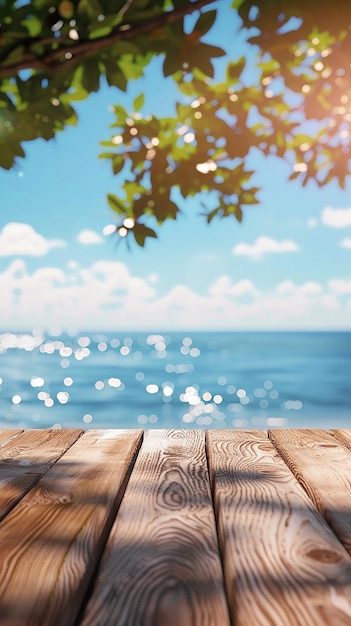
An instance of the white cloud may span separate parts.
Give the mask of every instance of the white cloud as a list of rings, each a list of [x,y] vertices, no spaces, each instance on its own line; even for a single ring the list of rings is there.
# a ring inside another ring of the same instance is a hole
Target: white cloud
[[[286,280],[284,281],[278,285],[277,289],[277,293],[281,294],[292,293],[296,288],[294,283],[290,280]]]
[[[308,281],[297,287],[291,280],[286,280],[279,284],[276,289],[277,293],[282,295],[289,294],[299,295],[306,296],[314,296],[320,294],[322,291],[322,286],[314,281]]]
[[[336,297],[335,296],[330,294],[325,294],[327,295],[322,295],[319,299],[319,303],[326,309],[332,310],[336,310],[340,308],[340,304]]]
[[[326,207],[322,212],[322,221],[324,224],[333,228],[344,228],[351,225],[351,208],[338,208]]]
[[[46,327],[56,325],[62,327],[70,327],[74,326],[90,328],[121,325],[135,327],[134,320],[139,324],[144,312],[145,305],[155,294],[154,289],[142,279],[131,275],[124,263],[99,261],[88,268],[71,267],[64,271],[57,267],[42,267],[30,273],[22,260],[14,260],[0,276],[0,290],[2,301],[2,325],[6,324],[11,328],[15,323],[17,328],[28,328],[28,325]],[[152,318],[148,324],[152,327]]]
[[[46,239],[41,235],[35,231],[31,225],[23,223],[10,222],[5,225],[0,233],[0,256],[4,257],[13,255],[28,256],[33,256],[38,257],[46,255],[52,249],[58,247],[62,247],[66,245],[63,240],[55,239]]]
[[[350,280],[340,279],[333,279],[329,281],[329,286],[332,291],[337,294],[347,294],[351,293],[351,278]]]
[[[266,253],[276,253],[295,252],[299,249],[297,244],[291,240],[287,240],[277,241],[269,237],[261,236],[256,239],[255,244],[251,245],[245,243],[241,243],[235,246],[232,251],[235,255],[247,256],[253,258],[259,258]]]
[[[95,244],[101,244],[103,241],[102,237],[96,232],[92,230],[88,229],[84,229],[78,233],[77,237],[77,241],[80,243],[84,245]]]
[[[351,249],[351,238],[345,238],[340,242],[340,246],[349,249]]]
[[[322,291],[322,286],[319,284],[313,281],[307,281],[297,289],[297,293],[299,293],[308,296],[312,296],[320,294]]]
[[[241,296],[249,294],[253,295],[257,295],[258,293],[252,281],[247,279],[243,279],[234,284],[231,284],[230,276],[225,275],[221,275],[216,281],[209,289],[209,293],[214,296],[220,297],[229,295],[234,296]]]
[[[29,327],[41,328],[56,327],[82,329],[162,330],[247,329],[319,328],[350,328],[350,313],[344,294],[351,294],[351,280],[336,278],[326,285],[310,281],[299,284],[286,280],[267,290],[259,289],[253,281],[245,279],[235,282],[227,275],[219,276],[209,287],[206,295],[202,295],[185,285],[177,284],[163,296],[158,295],[149,279],[134,275],[124,263],[99,261],[86,268],[71,264],[64,270],[58,267],[43,266],[31,273],[23,260],[15,259],[0,275],[2,325],[4,330],[17,330],[21,332]]]

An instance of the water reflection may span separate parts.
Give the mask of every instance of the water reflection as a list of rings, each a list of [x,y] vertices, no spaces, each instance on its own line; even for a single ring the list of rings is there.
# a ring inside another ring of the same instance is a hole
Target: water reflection
[[[195,333],[191,336],[180,333],[131,334],[65,333],[56,329],[54,336],[39,330],[24,334],[6,333],[0,334],[0,427],[48,427],[53,425],[80,427],[93,422],[95,427],[136,427],[140,425],[164,427],[212,427],[259,428],[304,425],[304,416],[314,416],[320,427],[323,413],[328,414],[334,427],[335,405],[349,416],[350,381],[346,374],[351,368],[351,343],[349,334],[336,344],[336,334],[320,334],[318,343],[308,335],[299,338],[300,334],[248,333]],[[323,358],[319,354],[323,340],[327,341]],[[70,375],[62,375],[67,368]]]

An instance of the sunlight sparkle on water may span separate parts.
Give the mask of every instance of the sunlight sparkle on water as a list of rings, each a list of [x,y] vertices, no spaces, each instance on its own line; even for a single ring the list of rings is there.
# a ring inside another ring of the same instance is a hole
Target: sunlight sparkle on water
[[[81,360],[89,356],[90,355],[90,351],[89,348],[80,348],[76,350],[75,349],[74,355],[76,360]]]
[[[42,387],[45,383],[44,378],[37,376],[33,376],[31,379],[30,383],[32,387]]]
[[[146,387],[146,389],[147,393],[152,394],[154,394],[158,392],[159,390],[159,386],[156,384],[148,384]]]
[[[223,398],[220,394],[216,394],[213,398],[213,400],[215,404],[219,404],[223,402]]]
[[[56,398],[57,396],[57,400],[61,403],[59,404],[65,404],[69,401],[70,397],[68,393],[66,392],[58,392]]]
[[[91,342],[90,338],[87,336],[83,336],[78,339],[78,343],[81,348],[84,348],[89,346]]]
[[[227,382],[227,378],[223,376],[220,376],[218,379],[218,384],[222,386],[226,385]]]
[[[303,405],[301,401],[299,400],[295,401],[291,400],[287,400],[289,401],[284,402],[282,406],[282,408],[284,408],[288,410],[299,410],[301,409]]]
[[[44,391],[42,391],[37,394],[38,399],[44,401],[50,397],[49,393]]]
[[[63,346],[65,347],[61,348],[59,352],[60,356],[64,357],[68,357],[72,355],[73,351],[71,347]]]
[[[268,369],[249,379],[240,370],[240,363],[233,356],[233,347],[225,341],[210,348],[210,339],[194,333],[193,337],[188,336],[157,333],[116,337],[109,333],[78,334],[78,330],[58,333],[53,329],[45,335],[39,330],[32,335],[0,334],[0,340],[6,359],[13,353],[13,364],[0,370],[0,398],[4,427],[21,424],[25,427],[51,427],[54,419],[63,424],[72,424],[79,411],[77,427],[87,424],[94,404],[94,422],[99,428],[101,424],[109,424],[114,428],[124,424],[126,419],[131,428],[138,424],[168,426],[174,421],[196,427],[239,427],[245,423],[250,427],[268,428],[292,423],[310,401],[284,390],[278,379],[271,380],[274,374]],[[203,359],[209,363],[206,378],[201,378],[201,369],[204,365]],[[19,354],[20,350],[28,352],[24,346],[34,346],[30,354]],[[70,376],[62,375],[62,368],[71,367]],[[199,363],[192,364],[196,355],[200,355],[201,348]],[[143,359],[143,365],[137,363],[137,359]]]
[[[122,383],[122,381],[118,378],[109,378],[108,381],[108,385],[111,387],[117,388],[121,387]]]
[[[163,383],[162,386],[164,396],[169,397],[171,397],[174,391],[174,387],[173,383]]]

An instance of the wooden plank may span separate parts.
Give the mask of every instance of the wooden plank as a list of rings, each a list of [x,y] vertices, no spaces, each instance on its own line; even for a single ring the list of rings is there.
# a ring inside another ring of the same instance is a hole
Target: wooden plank
[[[77,439],[83,431],[76,429],[69,429],[65,430],[57,429],[34,429],[23,432],[17,436],[9,439],[7,443],[0,448],[0,521],[6,515],[41,477],[62,455]]]
[[[317,429],[275,429],[268,432],[271,440],[291,470],[302,485],[313,502],[347,550],[351,555],[351,452],[333,437],[323,430]]]
[[[121,626],[229,626],[229,618],[224,589],[209,483],[204,443],[204,435],[201,431],[189,430],[158,431],[154,430],[147,433],[104,553],[96,583],[81,622],[81,626],[110,626],[114,624]]]
[[[351,449],[351,429],[332,429],[328,432],[340,441],[350,449]]]
[[[95,569],[120,502],[142,435],[142,431],[97,431],[91,430],[82,436],[0,524],[0,624],[8,626],[68,626],[74,624],[89,583]]]
[[[318,626],[330,624],[349,625],[351,620],[351,559],[311,502],[306,494],[264,433],[257,431],[212,430],[207,432],[207,444],[209,463],[228,600],[231,612],[232,623],[238,626]]]
[[[17,436],[23,432],[23,429],[1,429],[0,432],[0,447],[1,447],[8,443],[9,441]]]

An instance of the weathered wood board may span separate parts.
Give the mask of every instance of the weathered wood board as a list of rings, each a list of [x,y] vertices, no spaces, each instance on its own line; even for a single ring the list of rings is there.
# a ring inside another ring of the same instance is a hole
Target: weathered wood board
[[[316,626],[336,624],[345,626],[351,624],[351,559],[314,506],[305,492],[265,434],[258,431],[211,430],[206,433],[209,463],[228,600],[233,624],[240,626]]]
[[[23,432],[23,429],[1,429],[0,432],[0,447],[4,446],[6,444],[12,439],[13,439],[17,436]]]
[[[0,524],[0,625],[7,626],[69,626],[74,624],[88,586],[93,575],[115,516],[142,438],[142,431],[91,431],[84,434],[29,492]],[[42,465],[42,457],[37,453],[33,455]]]
[[[350,554],[351,554],[351,452],[334,437],[321,429],[275,429],[268,432],[269,437],[290,469],[304,488],[311,499]]]
[[[116,624],[124,626],[229,626],[230,622],[223,586],[222,572],[209,484],[204,442],[204,435],[201,431],[189,430],[155,431],[147,432],[116,520],[111,532],[92,593],[81,622],[82,626],[109,626]]]
[[[0,520],[9,512],[40,478],[62,455],[78,438],[82,434],[82,430],[72,429],[62,430],[58,429],[26,430],[25,431],[9,438],[0,448]]]
[[[351,429],[332,429],[328,432],[335,437],[350,449],[351,449]]]

